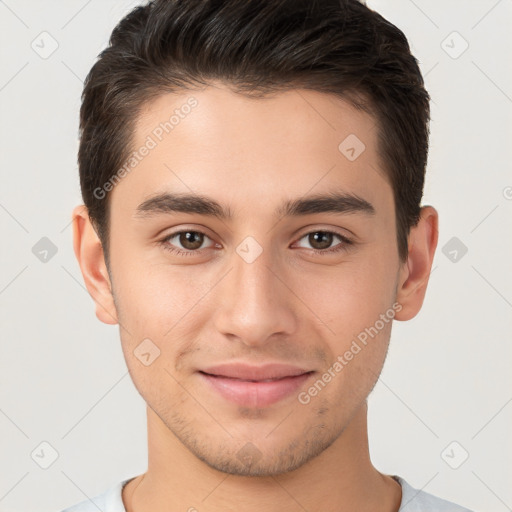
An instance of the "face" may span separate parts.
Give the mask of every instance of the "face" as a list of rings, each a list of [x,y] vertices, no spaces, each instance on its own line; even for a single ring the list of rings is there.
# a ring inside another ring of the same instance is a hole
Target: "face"
[[[393,194],[376,151],[377,133],[373,118],[330,95],[304,90],[290,91],[262,99],[249,99],[218,84],[196,91],[162,96],[148,105],[138,120],[132,149],[150,148],[111,191],[110,275],[124,356],[136,388],[171,436],[176,436],[192,453],[212,467],[238,475],[273,475],[297,468],[329,447],[338,438],[371,391],[384,364],[393,316],[401,307],[395,303],[402,267],[398,258]],[[200,196],[204,203],[182,199],[184,195]],[[164,124],[175,113],[172,127]]]

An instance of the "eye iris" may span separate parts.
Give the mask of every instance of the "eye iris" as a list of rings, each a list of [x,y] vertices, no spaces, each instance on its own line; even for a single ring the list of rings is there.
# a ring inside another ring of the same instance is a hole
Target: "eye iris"
[[[179,237],[180,244],[187,250],[192,250],[200,248],[203,242],[203,234],[196,232],[182,232]]]
[[[319,250],[329,248],[332,243],[333,237],[333,233],[323,232],[317,232],[309,234],[309,242],[314,248]],[[318,246],[318,240],[325,239],[322,241],[320,241],[320,247],[314,245],[317,244]]]

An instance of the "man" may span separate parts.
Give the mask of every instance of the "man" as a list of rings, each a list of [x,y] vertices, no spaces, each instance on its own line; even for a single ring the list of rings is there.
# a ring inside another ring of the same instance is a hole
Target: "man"
[[[156,0],[133,10],[115,28],[109,45],[87,76],[81,106],[79,164],[84,203],[73,211],[74,249],[100,321],[118,325],[125,359],[136,388],[147,403],[149,469],[66,511],[143,512],[206,511],[468,511],[410,486],[403,477],[379,473],[368,457],[367,401],[385,361],[393,320],[410,320],[421,309],[437,242],[437,211],[421,203],[428,148],[429,99],[417,63],[402,32],[357,0]]]

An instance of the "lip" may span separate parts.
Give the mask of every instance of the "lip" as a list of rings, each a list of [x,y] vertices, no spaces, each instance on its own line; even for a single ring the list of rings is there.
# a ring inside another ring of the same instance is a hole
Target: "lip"
[[[285,398],[298,390],[315,372],[294,366],[279,364],[269,364],[262,366],[253,366],[245,364],[235,364],[231,363],[210,367],[198,372],[200,377],[204,381],[215,391],[220,394],[223,398],[242,406],[260,408],[269,406]]]
[[[309,370],[291,365],[276,363],[271,363],[260,366],[257,366],[244,363],[227,363],[209,367],[201,370],[204,373],[217,376],[243,380],[251,380],[260,381],[264,380],[298,376],[308,372]]]

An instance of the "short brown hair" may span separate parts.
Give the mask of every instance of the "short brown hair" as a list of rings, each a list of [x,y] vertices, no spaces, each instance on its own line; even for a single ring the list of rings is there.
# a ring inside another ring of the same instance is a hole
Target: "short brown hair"
[[[253,96],[300,88],[334,94],[374,116],[378,130],[378,150],[384,170],[392,186],[395,201],[398,251],[401,259],[406,260],[409,229],[419,220],[429,142],[430,100],[417,62],[402,31],[358,0],[154,0],[133,10],[121,20],[112,33],[108,47],[102,52],[86,78],[80,113],[80,143],[78,157],[82,197],[103,246],[108,266],[109,196],[99,197],[97,191],[117,173],[130,154],[136,120],[144,104],[161,94],[207,86],[209,81],[220,80],[238,92]]]

